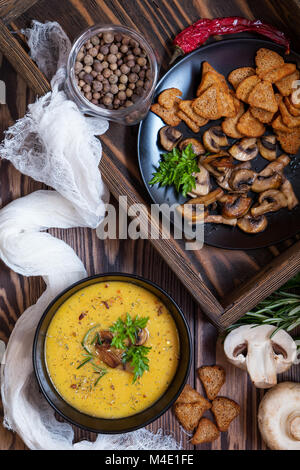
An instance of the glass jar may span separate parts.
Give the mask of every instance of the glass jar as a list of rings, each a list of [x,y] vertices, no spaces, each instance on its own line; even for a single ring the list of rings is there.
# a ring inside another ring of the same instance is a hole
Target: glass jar
[[[65,86],[65,90],[71,100],[72,99],[83,113],[91,116],[104,118],[111,121],[126,125],[132,125],[136,124],[143,119],[148,112],[151,104],[158,76],[158,66],[154,51],[149,44],[143,37],[143,36],[130,28],[119,25],[96,25],[84,31],[75,41],[70,52],[67,65],[67,77]],[[75,68],[75,64],[78,53],[82,46],[92,37],[101,33],[107,33],[120,34],[138,42],[140,47],[146,52],[150,66],[150,83],[143,95],[136,100],[133,105],[123,109],[108,109],[103,106],[94,104],[83,95],[76,81]]]

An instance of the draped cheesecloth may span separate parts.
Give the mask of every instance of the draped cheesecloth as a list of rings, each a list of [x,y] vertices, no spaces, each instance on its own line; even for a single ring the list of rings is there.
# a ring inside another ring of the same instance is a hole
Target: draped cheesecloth
[[[8,343],[1,370],[1,391],[4,410],[4,424],[10,429],[17,432],[30,449],[129,449],[175,449],[180,447],[171,436],[163,436],[161,432],[154,434],[145,429],[118,436],[98,435],[96,442],[83,441],[73,444],[73,429],[68,423],[60,423],[55,419],[53,410],[39,392],[32,368],[32,343],[37,324],[45,308],[56,295],[71,284],[86,276],[86,271],[81,261],[67,244],[44,231],[51,227],[67,228],[82,226],[96,228],[104,214],[104,203],[107,199],[107,192],[103,184],[98,167],[101,155],[101,142],[94,136],[102,134],[108,129],[108,123],[104,120],[84,117],[73,102],[69,101],[61,89],[65,79],[65,67],[70,47],[69,40],[58,24],[34,22],[32,29],[25,31],[32,56],[40,68],[51,81],[52,91],[29,106],[28,114],[8,130],[0,149],[1,157],[10,160],[19,171],[50,186],[55,190],[41,190],[12,202],[0,211],[0,258],[13,270],[25,276],[43,276],[47,288],[38,301],[24,312],[17,322]]]

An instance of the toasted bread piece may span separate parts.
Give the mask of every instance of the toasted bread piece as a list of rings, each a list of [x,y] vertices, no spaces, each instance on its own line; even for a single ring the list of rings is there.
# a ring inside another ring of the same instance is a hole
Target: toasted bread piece
[[[224,88],[224,85],[221,80],[217,73],[209,71],[203,75],[202,74],[202,79],[197,89],[196,94],[197,98],[199,96],[211,86],[213,85],[217,85],[219,89]]]
[[[290,97],[290,100],[294,107],[299,108],[300,108],[300,90],[299,85],[292,93]]]
[[[238,86],[236,90],[236,97],[242,101],[246,102],[247,103],[248,102],[248,98],[251,92],[254,88],[260,81],[260,79],[256,76],[258,75],[251,75],[243,80]]]
[[[290,133],[294,130],[293,129],[288,127],[283,123],[281,115],[278,115],[271,124],[274,130],[279,131],[285,133]]]
[[[163,107],[166,109],[170,110],[174,107],[174,103],[179,101],[179,96],[182,96],[182,93],[179,89],[175,88],[169,88],[160,93],[158,97],[158,103]]]
[[[198,133],[200,131],[200,127],[185,113],[183,111],[179,110],[177,113],[177,116],[187,124],[188,126],[194,133]]]
[[[237,113],[232,94],[223,90],[224,89],[219,89],[220,94],[221,110],[221,115],[224,117],[234,117]]]
[[[268,72],[274,69],[284,65],[284,59],[277,53],[271,50],[264,48],[260,48],[257,52],[255,57],[256,69],[256,74],[261,78]]]
[[[291,74],[286,76],[279,80],[275,82],[275,85],[278,89],[282,96],[289,96],[293,91],[294,90],[293,85],[292,87],[294,81],[299,80],[300,74],[298,70],[296,70]]]
[[[294,106],[291,102],[289,97],[285,97],[284,100],[283,100],[288,110],[293,116],[298,117],[300,116],[300,109]]]
[[[181,100],[179,103],[179,109],[185,113],[191,120],[195,122],[197,126],[201,127],[208,123],[208,120],[203,118],[194,112],[192,106],[193,100]]]
[[[211,407],[210,403],[208,408],[204,402],[196,402],[194,403],[187,403],[189,404],[183,403],[175,404],[174,409],[175,414],[177,418],[186,431],[190,432],[194,430],[198,423],[204,412]]]
[[[218,394],[221,388],[225,382],[226,375],[225,370],[220,366],[217,365],[213,366],[203,366],[198,369],[198,374],[201,381],[205,389],[208,399],[213,400]]]
[[[218,397],[213,400],[212,405],[212,411],[215,417],[218,429],[221,431],[227,431],[231,422],[239,415],[240,411],[240,406],[234,401],[228,398],[222,397]]]
[[[283,123],[288,127],[290,128],[299,127],[300,125],[300,117],[294,117],[288,110],[284,102],[282,100],[279,104],[279,107],[282,118]]]
[[[249,105],[255,107],[263,109],[274,113],[278,110],[278,106],[273,89],[272,84],[265,81],[261,81],[253,88],[248,97],[248,101]]]
[[[182,403],[189,403],[202,402],[202,400],[204,400],[208,403],[206,399],[199,393],[188,384],[186,384],[182,392],[175,402],[175,404]]]
[[[296,70],[296,65],[291,63],[287,63],[278,68],[274,69],[263,75],[263,80],[271,82],[269,83],[274,83],[291,74]]]
[[[250,76],[255,75],[255,69],[251,67],[243,67],[233,70],[228,76],[228,80],[232,85],[235,89],[236,89],[239,84],[246,78]]]
[[[191,441],[191,444],[196,445],[207,442],[211,442],[215,440],[219,437],[220,433],[219,431],[213,422],[206,418],[202,418],[199,423],[196,431]]]
[[[244,113],[244,104],[236,98],[234,98],[234,102],[237,112],[237,114],[233,117],[224,119],[221,125],[223,132],[228,136],[234,138],[241,138],[244,136],[237,130],[236,126],[239,119]]]
[[[254,117],[260,121],[262,123],[263,123],[267,124],[271,122],[274,116],[274,113],[257,107],[251,107],[249,108],[252,115]]]
[[[292,131],[288,133],[280,131],[276,131],[276,135],[278,140],[279,141],[281,146],[284,151],[290,154],[294,154],[298,153],[300,146],[300,127],[296,127],[296,128],[290,130]]]
[[[252,115],[249,109],[240,117],[238,121],[237,126],[236,125],[238,131],[242,134],[249,137],[259,137],[264,134],[265,130],[264,126],[259,120],[252,116]]]
[[[176,126],[180,124],[181,120],[177,115],[178,108],[175,103],[175,105],[172,109],[168,110],[163,107],[158,103],[155,103],[151,105],[151,111],[158,115],[164,122],[166,124],[172,126]]]
[[[215,120],[221,118],[221,112],[222,108],[221,108],[219,88],[217,85],[212,85],[204,91],[199,97],[195,99],[192,105],[193,110],[202,117],[206,119],[210,119]]]
[[[225,77],[214,69],[207,61],[206,61],[202,63],[202,75],[203,75],[208,72],[213,72],[217,75],[224,85],[224,86],[228,88],[228,86]]]

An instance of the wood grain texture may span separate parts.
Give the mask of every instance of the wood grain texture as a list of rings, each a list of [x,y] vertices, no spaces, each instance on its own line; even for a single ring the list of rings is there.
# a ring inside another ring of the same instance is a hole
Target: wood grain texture
[[[188,320],[194,340],[194,359],[189,379],[189,383],[201,391],[201,385],[195,375],[195,368],[201,365],[219,363],[226,367],[227,381],[221,393],[239,402],[242,407],[241,417],[213,444],[201,445],[197,449],[264,449],[256,424],[257,407],[263,393],[252,386],[246,375],[225,361],[220,342],[216,348],[217,331],[209,322],[199,306],[148,240],[99,240],[94,231],[87,229],[74,229],[66,230],[52,229],[50,233],[67,242],[83,260],[89,274],[111,271],[121,271],[139,274],[157,283],[169,292],[182,308]],[[243,15],[251,18],[258,17],[288,31],[283,13],[278,14],[273,2],[268,1],[220,0],[174,0],[170,1],[158,0],[129,1],[103,0],[86,1],[82,0],[41,0],[15,21],[17,28],[28,26],[32,19],[59,21],[71,39],[75,38],[83,28],[95,23],[123,23],[140,30],[155,48],[162,64],[161,73],[165,72],[167,62],[171,54],[170,39],[184,27],[193,22],[201,16]],[[287,241],[268,249],[245,252],[222,250],[206,246],[193,256],[193,262],[205,283],[220,303],[237,287],[248,281],[265,266],[292,245],[294,241]],[[37,300],[45,287],[41,278],[23,278],[0,263],[0,338],[7,341],[17,319],[25,309]],[[136,153],[137,128],[124,128],[112,123],[109,130],[101,139],[104,151],[103,168],[109,159],[116,161],[120,174],[129,181],[143,198],[149,202],[139,176]],[[34,101],[34,96],[21,77],[16,74],[7,60],[3,58],[0,77],[7,85],[7,105],[0,105],[1,132],[25,113],[27,103]],[[8,162],[0,161],[0,188],[1,206],[44,186],[19,173]],[[189,436],[182,432],[170,410],[149,427],[155,432],[160,428],[173,433],[186,450],[193,447],[189,444]],[[20,449],[25,447],[15,434],[0,427],[0,449]],[[300,380],[299,366],[293,368],[280,379]],[[76,441],[87,437],[94,440],[95,436],[74,427]]]
[[[0,17],[3,21],[6,24],[10,23],[19,17],[35,4],[39,0],[0,0]]]

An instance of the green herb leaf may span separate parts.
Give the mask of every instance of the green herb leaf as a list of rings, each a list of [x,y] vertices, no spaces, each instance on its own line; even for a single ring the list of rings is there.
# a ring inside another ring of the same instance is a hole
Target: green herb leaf
[[[132,346],[128,348],[123,357],[123,362],[129,362],[133,368],[134,372],[133,383],[135,383],[138,378],[142,376],[144,372],[149,370],[149,359],[147,356],[152,347],[140,346]]]
[[[128,345],[124,342],[129,339],[133,343],[135,343],[139,330],[146,327],[149,317],[140,317],[136,316],[134,320],[127,312],[125,321],[120,318],[110,327],[110,331],[114,334],[111,345],[119,349],[125,349]]]
[[[200,170],[197,164],[196,156],[192,149],[192,145],[190,143],[181,153],[176,147],[169,153],[163,154],[158,167],[153,175],[153,177],[149,183],[149,185],[159,184],[164,187],[167,186],[174,185],[178,193],[181,192],[185,196],[189,192],[196,187],[196,180],[192,173],[198,173]]]

